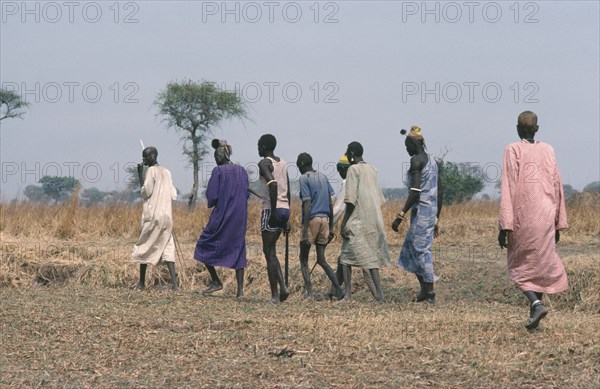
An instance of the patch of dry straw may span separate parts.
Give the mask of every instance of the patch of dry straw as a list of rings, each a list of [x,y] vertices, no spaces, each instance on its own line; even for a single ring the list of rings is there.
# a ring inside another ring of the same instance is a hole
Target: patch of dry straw
[[[117,288],[129,286],[136,282],[139,270],[128,258],[139,233],[141,206],[110,205],[88,208],[80,207],[74,197],[70,202],[60,205],[39,205],[28,203],[0,204],[0,225],[2,240],[2,259],[0,263],[0,286],[22,287],[39,284],[48,285],[62,284]],[[440,224],[441,234],[434,244],[435,267],[442,279],[438,286],[451,300],[460,301],[466,299],[505,301],[522,304],[523,300],[507,278],[504,255],[496,244],[498,203],[482,201],[444,207]],[[600,196],[586,194],[568,202],[570,229],[562,235],[559,250],[568,272],[571,288],[567,292],[549,299],[556,308],[571,308],[595,312],[600,311],[600,271],[598,265],[600,229]],[[202,203],[192,212],[181,206],[174,206],[174,225],[180,249],[177,264],[181,287],[185,290],[202,289],[209,281],[208,273],[193,258],[195,243],[211,212]],[[249,266],[246,272],[246,288],[249,293],[266,294],[268,286],[261,244],[259,220],[260,206],[252,201],[249,207],[249,217],[247,237]],[[290,243],[290,274],[292,291],[301,294],[303,284],[298,265],[299,217],[299,204],[295,201],[292,208]],[[414,290],[414,279],[396,269],[384,269],[382,274],[388,295],[401,301],[409,299]],[[402,225],[400,233],[393,232],[389,227],[402,204],[388,201],[382,208],[393,262],[397,257],[408,223]],[[160,287],[170,284],[166,266],[149,267],[148,284]],[[232,270],[219,269],[227,293],[235,289],[235,281]],[[339,236],[327,249],[329,263],[334,265],[340,248]],[[315,284],[325,289],[328,282],[318,267],[314,272]],[[284,238],[278,245],[279,258],[283,266]],[[354,277],[358,287],[363,287],[359,277]]]

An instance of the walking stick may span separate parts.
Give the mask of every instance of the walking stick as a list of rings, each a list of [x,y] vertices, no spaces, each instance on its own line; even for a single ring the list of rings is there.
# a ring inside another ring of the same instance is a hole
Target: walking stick
[[[289,285],[289,229],[286,228],[285,232],[284,230],[285,238],[285,282],[287,288]]]
[[[331,234],[328,240],[327,245],[329,245],[329,243],[335,239],[335,235],[334,232],[332,236]],[[311,270],[310,271],[310,275],[312,275],[312,273],[318,262],[316,261],[313,266]]]

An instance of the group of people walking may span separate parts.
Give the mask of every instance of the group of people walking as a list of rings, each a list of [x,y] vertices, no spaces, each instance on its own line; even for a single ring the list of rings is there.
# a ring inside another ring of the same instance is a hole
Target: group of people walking
[[[358,142],[351,142],[337,164],[337,169],[343,181],[339,192],[336,196],[327,177],[314,169],[311,154],[300,153],[295,162],[301,174],[299,179],[302,219],[300,246],[300,267],[308,301],[318,297],[313,291],[308,259],[311,246],[315,246],[317,263],[323,269],[332,284],[326,297],[344,302],[352,301],[351,279],[352,267],[361,268],[366,284],[377,302],[385,301],[379,270],[391,263],[381,208],[384,199],[378,180],[377,169],[363,159],[363,146]],[[568,288],[565,269],[554,248],[560,237],[559,230],[567,228],[566,214],[561,180],[552,147],[533,139],[538,129],[536,115],[528,110],[519,116],[517,126],[520,142],[511,144],[505,150],[502,180],[499,245],[508,249],[509,276],[530,300],[530,316],[526,325],[530,329],[536,328],[548,312],[541,301],[543,293],[558,293]],[[211,277],[210,286],[203,292],[209,294],[224,288],[214,267],[235,268],[237,284],[237,298],[244,295],[244,270],[247,265],[246,251],[247,203],[251,193],[259,197],[262,204],[260,229],[271,294],[269,302],[275,304],[285,301],[290,294],[277,255],[276,245],[281,233],[287,231],[290,214],[290,184],[285,161],[274,154],[277,142],[273,135],[265,134],[258,141],[260,189],[255,192],[249,186],[248,175],[244,168],[231,162],[232,147],[225,140],[213,140],[212,145],[217,166],[213,170],[206,189],[207,206],[213,209],[209,220],[198,240],[193,257],[205,265]],[[415,301],[434,304],[436,295],[434,289],[435,276],[431,249],[434,238],[438,236],[438,221],[442,212],[443,194],[440,172],[435,158],[426,152],[425,140],[420,127],[414,126],[409,130],[400,132],[407,137],[404,143],[410,158],[410,166],[405,182],[410,191],[405,203],[391,226],[396,233],[406,218],[411,221],[396,265],[415,275],[420,285]],[[169,171],[157,164],[157,149],[150,147],[143,150],[143,165],[147,167],[141,191],[144,202],[141,237],[134,247],[132,258],[140,263],[140,278],[137,288],[144,288],[146,265],[165,261],[169,267],[173,288],[178,288],[172,232],[171,201],[176,195]],[[335,271],[326,260],[325,249],[334,237],[334,226],[341,221],[340,234],[343,240]]]

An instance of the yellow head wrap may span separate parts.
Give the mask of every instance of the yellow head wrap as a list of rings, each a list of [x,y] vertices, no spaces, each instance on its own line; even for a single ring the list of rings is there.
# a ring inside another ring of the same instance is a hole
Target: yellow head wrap
[[[410,132],[406,135],[412,138],[420,140],[424,140],[424,138],[421,132],[421,128],[415,125],[414,124],[411,128]]]
[[[340,169],[346,169],[350,167],[351,165],[346,155],[343,155],[340,159],[337,164],[337,168]]]

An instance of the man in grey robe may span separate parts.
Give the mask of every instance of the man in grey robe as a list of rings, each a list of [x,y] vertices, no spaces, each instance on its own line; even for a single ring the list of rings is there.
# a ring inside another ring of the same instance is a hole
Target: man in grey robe
[[[155,147],[147,147],[142,152],[143,163],[138,165],[138,173],[142,184],[141,195],[144,201],[141,223],[141,234],[133,249],[131,257],[133,261],[140,263],[140,277],[137,289],[145,289],[145,277],[148,264],[156,265],[160,262],[166,262],[171,278],[173,291],[179,287],[175,267],[175,246],[172,231],[173,224],[172,215],[172,201],[176,199],[177,192],[172,182],[171,173],[165,168],[159,165],[157,161],[158,152]],[[144,178],[142,173],[143,166],[147,166]]]

